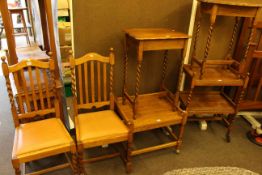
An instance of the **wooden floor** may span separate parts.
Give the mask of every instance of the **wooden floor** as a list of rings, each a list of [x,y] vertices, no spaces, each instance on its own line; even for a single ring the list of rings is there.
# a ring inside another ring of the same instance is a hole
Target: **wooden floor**
[[[167,126],[168,124],[172,125],[173,124],[180,123],[182,119],[181,115],[178,114],[178,112],[172,110],[172,106],[169,101],[165,98],[161,98],[160,94],[164,94],[162,93],[155,93],[153,94],[148,94],[140,95],[139,98],[138,109],[136,117],[136,120],[134,120],[134,128],[135,132],[137,132],[151,129],[158,128],[162,126]],[[127,118],[132,119],[133,115],[132,107],[131,106],[127,101],[125,105],[122,104],[122,97],[119,97],[117,101],[118,110]]]

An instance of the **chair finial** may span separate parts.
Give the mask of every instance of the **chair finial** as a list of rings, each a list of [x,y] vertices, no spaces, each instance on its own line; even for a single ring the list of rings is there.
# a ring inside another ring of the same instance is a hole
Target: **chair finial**
[[[111,47],[109,51],[110,51],[109,58],[110,56],[110,64],[114,65],[115,61],[113,60],[115,59],[114,56],[115,58],[114,53],[114,49]]]
[[[4,64],[6,61],[6,57],[4,56],[2,56],[1,59]]]

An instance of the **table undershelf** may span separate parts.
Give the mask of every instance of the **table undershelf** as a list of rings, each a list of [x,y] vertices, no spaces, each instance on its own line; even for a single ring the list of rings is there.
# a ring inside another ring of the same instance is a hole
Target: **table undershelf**
[[[201,80],[200,77],[200,71],[202,69],[198,66],[184,65],[184,71],[193,79],[195,87],[196,86],[243,86],[244,82],[245,81],[229,69],[217,66],[211,67],[206,67],[203,76]]]
[[[149,94],[139,95],[139,100],[137,108],[137,112],[136,119],[133,120],[134,123],[134,132],[138,132],[148,130],[154,129],[162,127],[179,123],[181,123],[182,119],[182,114],[181,116],[179,112],[173,110],[172,105],[164,95],[163,97],[163,92],[158,92],[160,93],[155,93]],[[125,105],[122,104],[122,97],[117,98],[117,107],[120,114],[124,117],[129,120],[133,119],[133,112],[131,104],[130,104],[127,100]]]
[[[190,104],[189,103],[188,111],[190,116],[200,114],[234,114],[235,112],[235,108],[233,104],[223,96],[220,92],[214,91],[204,91],[200,92],[193,92],[192,96],[192,100]],[[185,105],[188,97],[189,92],[181,92],[180,94],[180,98],[183,104]]]

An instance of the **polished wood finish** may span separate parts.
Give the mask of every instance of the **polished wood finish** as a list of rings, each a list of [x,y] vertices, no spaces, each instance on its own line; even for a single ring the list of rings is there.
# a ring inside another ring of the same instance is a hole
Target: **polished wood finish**
[[[28,35],[26,20],[25,22],[24,10],[28,10],[28,8],[26,7],[18,7],[14,8],[9,8],[9,12],[11,16],[11,20],[13,25],[12,16],[13,14],[17,14],[21,16],[21,20],[23,27],[22,26],[23,32],[18,33],[14,33],[14,32],[13,30],[13,35],[16,36],[25,36],[27,41],[27,44],[30,45],[31,45],[30,42],[29,33]]]
[[[185,34],[177,32],[173,29],[157,28],[134,28],[125,30],[125,42],[124,46],[125,50],[124,61],[124,76],[123,97],[116,100],[117,108],[118,111],[126,123],[130,123],[129,131],[132,136],[133,141],[134,133],[160,128],[168,128],[173,125],[179,125],[180,129],[177,137],[172,130],[170,132],[171,140],[170,142],[137,150],[133,149],[129,151],[132,156],[170,147],[175,147],[178,153],[182,142],[182,137],[187,119],[187,113],[183,111],[177,106],[179,98],[178,97],[178,90],[181,85],[182,73],[182,67],[179,71],[179,76],[177,86],[177,90],[175,94],[168,90],[165,85],[166,71],[168,64],[168,50],[181,50],[181,65],[182,65],[186,51],[185,50],[189,36]],[[160,51],[163,50],[164,54],[161,83],[159,87],[160,91],[155,93],[145,94],[139,94],[143,56],[144,51]],[[129,94],[127,84],[127,78],[128,54],[129,50],[133,45],[136,50],[137,54],[136,77],[136,83],[134,95]],[[130,147],[132,146],[133,142],[132,140]]]
[[[50,51],[51,50],[50,48],[48,32],[48,23],[46,13],[46,6],[44,1],[42,0],[38,0],[39,6],[40,7],[39,9],[41,22],[41,26],[43,35],[43,40],[44,44],[43,46],[44,50]]]
[[[42,61],[46,61],[50,59],[50,56],[46,53],[47,52],[42,50],[38,47],[40,46],[35,45],[31,45],[31,47],[27,47],[19,48],[16,49],[17,53],[18,60],[21,61],[25,59],[29,59],[28,58],[32,59],[36,59]]]
[[[7,1],[3,0],[1,1],[0,2],[0,6],[1,14],[5,30],[6,38],[7,38],[7,42],[9,53],[9,58],[11,58],[8,62],[9,64],[13,64],[17,63],[16,58],[17,58],[16,51],[16,45],[15,40],[13,35],[13,31],[12,22],[10,17],[8,8]]]
[[[231,114],[235,114],[236,112],[236,103],[231,100],[228,100],[231,98],[227,97],[225,99],[226,94],[216,91],[204,91],[202,92],[198,92],[194,93],[192,97],[192,101],[188,106],[189,115],[192,116],[192,115],[211,114],[227,114],[225,115]],[[183,105],[186,105],[189,92],[181,92],[181,94],[180,94]]]
[[[243,76],[239,73],[236,73],[229,69],[226,69],[222,67],[217,66],[215,67],[206,67],[205,69],[205,73],[202,78],[203,79],[199,79],[200,73],[201,75],[201,70],[198,66],[184,65],[184,70],[187,75],[192,79],[192,83],[196,86],[243,86],[244,84],[244,80]]]
[[[253,24],[252,28],[253,30],[253,34],[249,43],[249,51],[245,64],[244,68],[244,72],[249,72],[250,74],[250,82],[249,80],[246,96],[245,96],[243,101],[241,101],[240,106],[240,110],[261,110],[262,108],[262,96],[261,98],[262,90],[261,92],[262,84],[262,72],[261,68],[262,64],[262,37],[261,33],[262,29],[262,21],[257,21]]]
[[[114,111],[114,107],[115,99],[113,89],[113,68],[115,64],[113,49],[110,49],[110,53],[108,57],[102,56],[95,53],[89,53],[77,59],[70,58],[70,62],[72,83],[72,89],[74,102],[76,137],[78,147],[79,163],[79,168],[81,173],[85,173],[83,162],[91,162],[113,157],[120,155],[120,153],[115,153],[111,155],[105,155],[87,160],[83,160],[84,149],[121,142],[127,142],[127,153],[123,158],[125,162],[127,172],[131,172],[131,167],[130,150],[130,136],[127,125],[129,125],[129,123],[124,124]],[[95,112],[83,113],[79,113],[80,110],[87,109],[92,110],[107,106],[110,110],[104,110]]]
[[[186,43],[189,36],[185,34],[176,31],[172,29],[158,28],[135,28],[131,29],[125,29],[125,52],[124,79],[123,100],[125,104],[126,99],[132,104],[134,119],[136,115],[136,103],[138,103],[138,98],[140,86],[141,71],[143,58],[143,51],[156,51],[165,50],[165,55],[163,63],[162,78],[161,89],[163,89],[165,77],[165,73],[167,68],[167,50],[171,50],[178,49],[182,50],[182,61],[184,60],[185,50]],[[135,95],[133,99],[131,99],[128,93],[128,88],[126,87],[127,75],[128,50],[133,44],[137,50],[137,61],[136,84]],[[179,75],[179,80],[182,75],[182,69]],[[180,84],[179,82],[177,88],[179,88]]]
[[[59,104],[57,98],[57,86],[55,85],[54,72],[55,67],[53,61],[43,62],[36,60],[24,60],[17,64],[8,66],[3,56],[2,61],[2,69],[5,77],[8,94],[10,101],[12,114],[15,127],[15,136],[12,157],[12,163],[17,175],[21,173],[20,164],[47,157],[63,153],[72,152],[72,165],[74,174],[77,174],[77,168],[75,156],[76,152],[76,148],[73,139],[72,139],[62,123],[59,108]],[[15,86],[11,86],[10,79],[10,75],[16,76],[21,75],[23,82],[19,90],[23,89],[23,93],[17,93],[16,98],[13,92],[18,90]],[[71,164],[65,164],[58,167],[48,168],[49,169],[39,171],[38,173],[43,173],[69,166]],[[51,81],[45,77],[47,73],[50,74]],[[25,81],[25,74],[28,74],[29,79]],[[35,85],[37,85],[39,91],[35,91]],[[41,79],[45,83],[40,83]],[[19,108],[15,107],[19,105]]]
[[[56,59],[56,51],[54,35],[54,28],[53,24],[51,1],[49,0],[38,0],[39,4],[40,10],[41,23],[43,28],[44,50],[47,52],[51,52],[55,55],[54,56],[53,58],[55,62],[56,68],[58,68],[57,62]],[[0,7],[1,13],[3,20],[7,39],[9,58],[8,63],[12,65],[12,64],[16,64],[19,60],[19,59],[16,48],[15,37],[14,39],[13,32],[14,34],[11,16],[9,11],[17,13],[19,9],[19,14],[21,10],[27,10],[31,13],[31,4],[31,0],[27,0],[28,7],[23,8],[8,9],[8,6],[6,1],[0,2],[1,3]],[[58,69],[55,71],[57,77],[59,74]],[[42,55],[37,55],[36,58],[41,56]]]
[[[233,55],[239,55],[234,52],[234,47],[237,37],[238,29],[241,23],[241,18],[250,18],[254,23],[258,19],[260,12],[261,2],[255,0],[251,1],[238,0],[234,1],[216,0],[198,0],[199,4],[198,13],[196,20],[195,40],[194,41],[192,57],[190,65],[184,65],[183,67],[184,71],[189,79],[190,84],[188,89],[180,93],[180,98],[182,102],[182,107],[188,110],[188,111],[191,116],[200,115],[215,115],[209,119],[223,119],[227,126],[227,131],[226,135],[227,141],[230,141],[230,134],[234,118],[239,109],[239,104],[242,99],[247,86],[248,80],[249,80],[247,72],[243,71],[243,65],[245,64],[248,54],[250,46],[244,49],[244,60],[237,59],[233,59]],[[230,16],[235,17],[235,23],[232,32],[231,40],[230,40],[227,52],[224,58],[220,59],[214,58],[213,60],[209,55],[212,42],[213,33],[218,16]],[[201,27],[201,21],[205,13],[210,16],[210,25],[208,30],[208,34],[203,58],[199,58],[197,55],[198,44]],[[203,86],[220,87],[220,91],[212,92],[214,91],[209,91],[199,92],[194,90],[198,86]],[[233,98],[225,93],[225,86],[236,87],[239,89]],[[249,45],[254,32],[252,29],[249,39]],[[195,117],[190,117],[189,120],[195,120]],[[198,120],[204,120],[201,116]]]
[[[227,68],[233,73],[238,74],[239,70],[239,66],[241,63],[236,60],[232,62],[233,48],[234,43],[236,39],[237,31],[239,27],[240,23],[240,18],[252,18],[254,22],[259,17],[259,13],[262,3],[256,0],[250,1],[245,1],[239,0],[235,1],[215,0],[199,0],[200,5],[199,6],[199,11],[196,24],[197,24],[197,28],[195,36],[195,40],[193,52],[192,64],[199,65],[200,69],[199,79],[202,79],[205,74],[208,74],[205,69],[211,65],[220,65]],[[232,34],[232,37],[229,45],[228,52],[224,59],[213,61],[211,61],[209,57],[209,53],[211,42],[216,20],[218,16],[231,16],[235,17],[235,23]],[[196,52],[199,34],[201,26],[201,22],[202,16],[206,13],[210,15],[210,25],[204,54],[204,58],[196,58]],[[231,68],[233,67],[238,67],[237,70]],[[252,32],[249,37],[251,39]],[[246,52],[247,54],[248,49],[247,47]],[[245,60],[247,55],[245,55]],[[230,72],[227,73],[231,74]]]
[[[54,73],[55,71],[55,79],[58,84],[62,84],[60,76],[57,55],[55,37],[52,10],[51,0],[38,0],[42,27],[44,43],[44,50],[48,55],[48,56],[41,51],[34,45],[28,48],[16,49],[15,38],[14,40],[12,24],[6,1],[0,1],[0,7],[1,13],[3,20],[7,39],[8,47],[8,64],[12,65],[17,63],[23,59],[42,59],[40,60],[51,58],[54,62],[55,68]],[[61,90],[58,96],[59,102],[62,106],[63,102],[63,91]],[[31,0],[28,0],[26,4],[30,5],[26,8],[30,8]],[[62,108],[60,108],[60,114],[63,115],[64,113]],[[18,81],[22,83],[21,77],[18,75]],[[32,9],[27,9],[30,11]],[[62,120],[65,121],[65,119]]]
[[[133,28],[131,29],[126,29],[125,32],[127,34],[131,37],[136,39],[137,40],[150,40],[167,39],[179,39],[179,38],[183,39],[187,39],[188,37],[188,35],[183,33],[178,32],[173,29],[161,28]]]
[[[166,92],[162,92],[150,94],[144,94],[139,96],[139,103],[138,103],[136,119],[134,121],[133,119],[134,128],[133,132],[135,133],[163,127],[171,125],[179,124],[182,122],[183,118],[183,114],[182,110],[180,111],[174,111],[173,108],[174,108],[170,102],[170,101],[166,96]],[[125,104],[127,105],[122,104],[122,99],[120,96],[117,100],[117,106],[120,113],[127,121],[132,121],[133,117],[133,113],[131,104]],[[130,97],[133,98],[135,97]]]
[[[262,7],[262,2],[259,0],[247,0],[249,1],[243,0],[199,0],[197,1],[208,3],[220,4],[225,5],[241,6],[246,7]]]

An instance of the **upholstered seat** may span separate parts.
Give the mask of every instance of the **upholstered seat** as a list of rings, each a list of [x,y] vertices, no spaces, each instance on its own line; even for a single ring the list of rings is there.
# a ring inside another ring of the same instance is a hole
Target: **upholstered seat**
[[[106,110],[104,111],[95,112],[89,113],[80,114],[75,118],[77,119],[79,124],[79,128],[77,128],[79,131],[79,141],[81,141],[85,146],[85,148],[98,146],[102,144],[108,144],[127,140],[128,134],[128,130],[127,128],[120,119],[115,113],[114,111],[110,110]]]
[[[62,123],[60,119],[54,118],[22,124],[16,127],[15,134],[15,138],[14,142],[15,142],[13,150],[13,159],[21,159],[30,156],[35,156],[44,152],[45,153],[51,151],[58,150],[69,147],[73,144],[73,140],[68,133]]]

